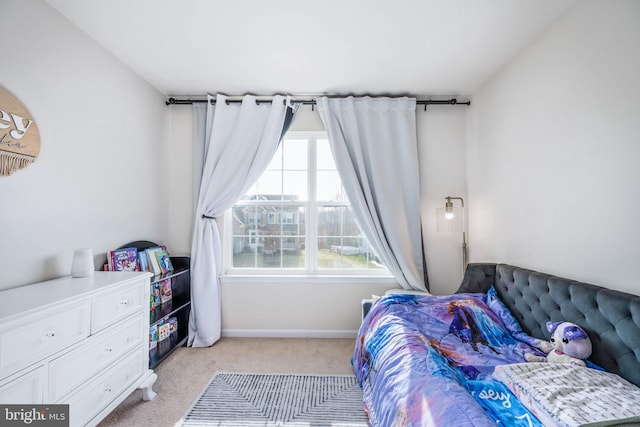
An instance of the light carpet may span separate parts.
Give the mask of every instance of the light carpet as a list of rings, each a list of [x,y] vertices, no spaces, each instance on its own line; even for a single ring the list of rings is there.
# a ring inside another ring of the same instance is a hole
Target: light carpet
[[[217,426],[221,427],[258,426],[345,426],[369,426],[367,418],[362,408],[362,392],[354,375],[263,374],[254,374],[217,372],[184,417],[177,425],[182,426]]]

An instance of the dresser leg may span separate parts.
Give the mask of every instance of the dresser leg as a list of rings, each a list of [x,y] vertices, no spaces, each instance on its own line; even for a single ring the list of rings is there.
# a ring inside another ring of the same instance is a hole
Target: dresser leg
[[[152,390],[152,386],[153,386],[157,378],[157,374],[150,370],[146,376],[141,382],[139,387],[142,392],[144,401],[149,401],[154,399],[157,394]]]

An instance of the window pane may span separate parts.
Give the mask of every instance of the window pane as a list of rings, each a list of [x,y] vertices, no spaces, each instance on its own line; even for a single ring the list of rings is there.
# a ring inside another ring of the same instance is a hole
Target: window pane
[[[285,236],[282,243],[284,250],[282,253],[282,268],[305,268],[305,239],[301,236]]]
[[[293,206],[265,206],[234,206],[233,211],[233,268],[305,268],[305,207]]]
[[[282,172],[283,180],[282,200],[304,201],[308,200],[307,185],[307,171],[286,171]]]
[[[322,242],[322,237],[341,236],[342,228],[342,212],[345,207],[319,207],[318,212],[318,233],[319,241]],[[320,245],[319,248],[330,248],[329,244],[324,246]]]
[[[256,264],[256,246],[250,242],[251,237],[247,235],[245,236],[234,236],[233,241],[233,268],[255,268]]]
[[[234,267],[247,268],[255,268],[256,263],[257,249],[261,244],[260,230],[264,220],[262,207],[235,206],[232,211],[233,254],[233,261]]]
[[[363,262],[366,262],[367,268],[372,269],[382,269],[386,268],[378,256],[370,245],[369,246],[369,241],[365,238],[363,238],[362,243],[360,247],[362,248],[362,253],[364,256]]]
[[[356,221],[354,212],[347,206],[326,206],[318,208],[318,257],[317,261],[319,269],[357,269],[380,268],[376,262],[377,258],[371,252],[366,239],[362,234]]]
[[[325,237],[319,240],[318,257],[318,269],[383,269],[385,268],[374,253],[370,251],[365,238],[349,238],[347,239],[335,237]]]
[[[282,141],[281,145],[283,146],[283,170],[307,170],[308,160],[308,145],[306,140],[299,140],[287,139]]]
[[[318,253],[318,257],[317,261],[319,269],[330,269],[343,268],[342,256],[337,249],[340,248],[342,243],[340,237],[334,238],[322,237],[324,238],[319,238]]]
[[[234,235],[247,235],[250,230],[257,230],[261,225],[264,219],[262,215],[262,207],[250,206],[234,206],[232,212],[232,231]]]
[[[245,198],[251,200],[259,199],[274,200],[281,200],[280,196],[282,192],[282,171],[265,171],[258,180],[256,184],[256,193],[251,193],[247,192]]]
[[[341,181],[337,171],[317,171],[317,183],[316,196],[318,201],[347,201]]]
[[[267,167],[266,170],[280,170],[282,169],[282,165],[283,145],[284,141],[282,141],[279,145],[277,150],[272,159],[270,163]]]
[[[318,236],[325,236],[362,237],[362,235],[354,213],[350,206],[322,206],[318,208]]]
[[[335,163],[328,139],[318,139],[316,144],[317,146],[317,170],[337,170]]]

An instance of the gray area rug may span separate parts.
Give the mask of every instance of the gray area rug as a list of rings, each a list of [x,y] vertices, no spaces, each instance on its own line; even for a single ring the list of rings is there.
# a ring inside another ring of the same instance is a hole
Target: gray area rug
[[[217,372],[212,378],[202,393],[177,426],[290,426],[355,426],[369,426],[367,418],[362,408],[362,392],[353,375],[260,374],[232,373]]]

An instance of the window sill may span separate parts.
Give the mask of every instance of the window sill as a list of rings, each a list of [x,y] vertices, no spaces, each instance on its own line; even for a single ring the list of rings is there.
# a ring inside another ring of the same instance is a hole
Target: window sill
[[[243,283],[263,283],[267,284],[272,283],[280,284],[299,283],[305,284],[312,283],[320,283],[331,284],[335,283],[346,284],[361,284],[384,285],[399,286],[397,281],[392,276],[378,276],[318,275],[252,275],[230,274],[221,276],[220,279],[222,284]]]

